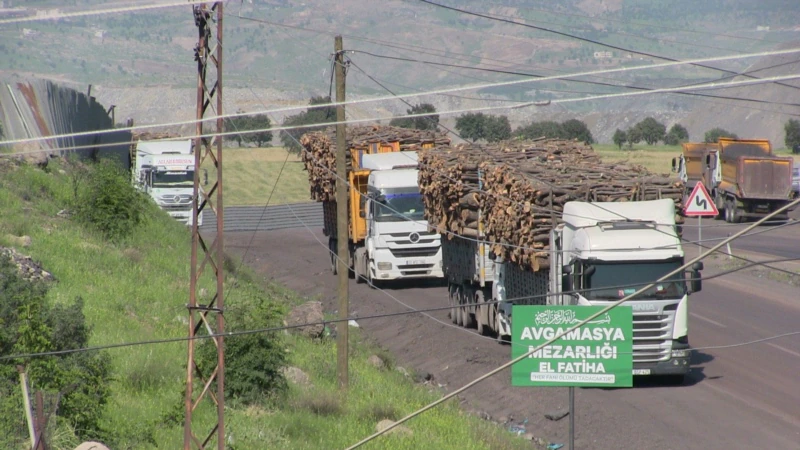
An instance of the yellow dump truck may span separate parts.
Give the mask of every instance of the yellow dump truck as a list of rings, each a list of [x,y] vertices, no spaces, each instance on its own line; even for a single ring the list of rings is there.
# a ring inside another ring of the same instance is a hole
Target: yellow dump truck
[[[673,170],[677,172],[686,184],[687,196],[699,180],[711,194],[720,213],[719,218],[731,223],[738,223],[747,218],[757,218],[765,216],[788,203],[792,197],[792,171],[793,159],[789,157],[779,157],[773,153],[770,141],[765,139],[738,139],[720,138],[718,143],[687,143],[683,145],[683,153],[680,158],[673,159]],[[781,214],[778,219],[788,219],[788,214]]]

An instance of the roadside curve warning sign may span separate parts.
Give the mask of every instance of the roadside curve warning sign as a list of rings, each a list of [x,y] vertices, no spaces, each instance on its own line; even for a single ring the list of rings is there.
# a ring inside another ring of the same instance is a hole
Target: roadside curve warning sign
[[[570,329],[594,313],[602,312],[603,306],[543,306],[513,305],[512,310],[512,359],[531,353],[527,357],[512,366],[512,386],[619,387],[631,387],[633,378],[632,335],[632,308],[628,306],[619,306],[608,311],[577,329]],[[537,350],[539,346],[558,336],[563,336],[551,344]]]
[[[686,216],[705,217],[714,217],[718,215],[719,211],[710,195],[701,181],[697,183],[689,196],[684,207],[684,213]]]

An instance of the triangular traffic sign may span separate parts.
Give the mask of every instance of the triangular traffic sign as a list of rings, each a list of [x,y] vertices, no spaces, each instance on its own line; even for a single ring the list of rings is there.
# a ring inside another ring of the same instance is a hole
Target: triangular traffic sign
[[[689,196],[684,207],[684,215],[689,216],[699,216],[703,217],[708,216],[713,217],[718,215],[719,211],[710,195],[701,181],[697,183],[693,190]]]

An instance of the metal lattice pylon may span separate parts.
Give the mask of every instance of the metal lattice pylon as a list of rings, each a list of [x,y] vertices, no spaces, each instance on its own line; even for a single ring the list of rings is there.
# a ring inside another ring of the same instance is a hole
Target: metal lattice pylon
[[[194,145],[195,163],[192,233],[190,296],[189,301],[189,330],[187,376],[185,400],[184,449],[205,448],[216,438],[218,450],[225,449],[224,406],[224,343],[222,335],[224,331],[223,258],[222,138],[219,134],[223,132],[222,105],[222,41],[223,7],[222,2],[214,2],[210,8],[205,4],[193,6],[194,19],[200,33],[194,57],[198,65],[197,110],[196,136]],[[216,336],[211,340],[216,349],[217,359],[214,367],[199,367],[196,357],[197,335],[203,333]],[[217,420],[210,430],[200,430],[201,426],[193,420],[195,411],[207,397],[216,406]],[[216,231],[213,242],[209,245],[199,232],[198,218],[205,208],[213,210],[216,217]],[[212,270],[216,280],[215,291],[209,298],[208,304],[197,303],[201,277],[206,269]],[[216,178],[204,195],[200,187],[200,167],[208,160],[216,171]],[[210,106],[216,117],[216,133],[211,138],[203,137],[203,118]],[[212,33],[212,25],[216,18],[216,33]]]

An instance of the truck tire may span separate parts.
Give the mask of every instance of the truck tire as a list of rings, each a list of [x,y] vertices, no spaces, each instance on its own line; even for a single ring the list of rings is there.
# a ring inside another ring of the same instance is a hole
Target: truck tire
[[[485,299],[483,290],[478,289],[475,294],[476,308],[476,325],[478,333],[483,336],[486,336],[490,334],[489,319],[488,321],[489,307],[485,303]]]
[[[462,313],[462,326],[466,328],[472,328],[476,327],[475,316],[471,313],[469,311],[468,305],[472,304],[475,300],[474,291],[472,287],[468,285],[464,285],[461,289],[462,296],[461,294],[462,305],[461,309]]]
[[[366,282],[367,271],[366,260],[366,249],[362,247],[356,249],[354,253],[354,274],[357,284],[362,284]]]
[[[458,325],[459,309],[457,307],[458,304],[456,287],[453,283],[448,283],[448,302],[450,306],[449,316],[453,324]]]
[[[719,214],[713,218],[715,220],[721,220],[725,219],[727,222],[727,209],[726,207],[727,203],[725,199],[720,197],[720,195],[716,192],[718,191],[714,191],[713,198],[719,212]]]
[[[337,256],[336,258],[337,250],[337,240],[329,237],[329,251],[331,266],[332,273],[337,276]]]

